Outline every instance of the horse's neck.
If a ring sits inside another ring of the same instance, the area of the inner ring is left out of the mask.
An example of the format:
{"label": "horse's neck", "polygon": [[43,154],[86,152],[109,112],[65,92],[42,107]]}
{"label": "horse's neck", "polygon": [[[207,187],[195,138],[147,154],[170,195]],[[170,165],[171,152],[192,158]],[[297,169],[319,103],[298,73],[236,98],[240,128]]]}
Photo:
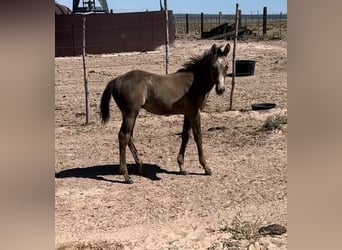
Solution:
{"label": "horse's neck", "polygon": [[194,75],[194,88],[195,88],[197,93],[201,95],[206,95],[210,92],[214,85],[214,84],[211,78],[210,74],[207,69],[205,70],[203,70],[198,73]]}

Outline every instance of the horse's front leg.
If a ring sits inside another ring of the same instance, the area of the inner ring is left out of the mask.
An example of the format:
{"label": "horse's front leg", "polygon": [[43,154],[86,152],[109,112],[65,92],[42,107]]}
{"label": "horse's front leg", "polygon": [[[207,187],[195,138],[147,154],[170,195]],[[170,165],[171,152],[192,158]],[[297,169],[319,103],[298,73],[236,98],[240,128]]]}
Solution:
{"label": "horse's front leg", "polygon": [[182,140],[181,145],[177,159],[178,165],[179,165],[180,173],[185,174],[187,174],[187,172],[184,168],[184,157],[186,146],[189,140],[191,127],[189,119],[185,116],[184,117],[183,127],[182,134]]}
{"label": "horse's front leg", "polygon": [[212,170],[207,166],[205,157],[204,156],[202,145],[202,141],[201,124],[200,112],[198,111],[196,115],[195,115],[190,118],[190,123],[193,131],[194,139],[196,143],[198,151],[199,159],[199,161],[201,165],[204,169],[205,170],[205,174],[210,175],[212,174]]}

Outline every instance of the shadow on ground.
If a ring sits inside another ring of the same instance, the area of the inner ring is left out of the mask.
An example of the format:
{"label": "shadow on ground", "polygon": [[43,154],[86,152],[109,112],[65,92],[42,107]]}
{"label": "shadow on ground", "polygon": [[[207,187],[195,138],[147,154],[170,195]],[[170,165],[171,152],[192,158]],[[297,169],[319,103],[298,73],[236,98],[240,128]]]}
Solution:
{"label": "shadow on ground", "polygon": [[[87,178],[91,179],[111,182],[116,183],[126,183],[123,181],[113,180],[105,178],[104,176],[113,176],[117,175],[121,176],[120,169],[120,165],[116,164],[114,165],[102,165],[86,167],[80,167],[63,170],[55,174],[55,178]],[[155,164],[143,164],[143,177],[147,178],[153,181],[157,181],[162,179],[156,175],[159,173],[163,173],[175,175],[183,175],[178,171],[170,171],[166,170]],[[128,164],[127,166],[130,175],[139,175],[139,167],[134,164]],[[189,175],[204,175],[204,173],[189,173]]]}

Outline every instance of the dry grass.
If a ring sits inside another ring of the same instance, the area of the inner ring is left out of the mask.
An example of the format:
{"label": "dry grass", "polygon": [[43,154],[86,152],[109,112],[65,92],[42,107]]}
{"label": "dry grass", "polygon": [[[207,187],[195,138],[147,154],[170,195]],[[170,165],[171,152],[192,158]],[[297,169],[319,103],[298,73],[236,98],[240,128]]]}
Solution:
{"label": "dry grass", "polygon": [[287,123],[287,117],[283,115],[277,114],[278,115],[268,117],[263,125],[262,130],[265,131],[281,130],[284,129],[284,125],[288,124]]}
{"label": "dry grass", "polygon": [[[224,231],[222,232],[228,232],[232,234],[231,239],[235,241],[247,241],[247,247],[248,247],[256,243],[261,237],[261,236],[258,231],[260,227],[261,227],[266,224],[266,219],[261,217],[262,216],[257,217],[253,220],[246,220],[241,217],[241,213],[238,213],[234,218],[229,226],[229,224],[228,224],[220,230]],[[230,240],[222,242],[224,243],[222,244],[227,246],[232,245],[231,240]]]}

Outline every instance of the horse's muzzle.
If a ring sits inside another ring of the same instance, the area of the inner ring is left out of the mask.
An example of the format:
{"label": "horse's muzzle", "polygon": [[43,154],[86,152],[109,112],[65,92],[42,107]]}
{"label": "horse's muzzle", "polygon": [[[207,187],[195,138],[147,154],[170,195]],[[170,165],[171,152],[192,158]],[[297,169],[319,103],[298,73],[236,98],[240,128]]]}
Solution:
{"label": "horse's muzzle", "polygon": [[224,93],[225,89],[225,87],[220,87],[217,85],[216,84],[215,90],[218,95],[222,95]]}

